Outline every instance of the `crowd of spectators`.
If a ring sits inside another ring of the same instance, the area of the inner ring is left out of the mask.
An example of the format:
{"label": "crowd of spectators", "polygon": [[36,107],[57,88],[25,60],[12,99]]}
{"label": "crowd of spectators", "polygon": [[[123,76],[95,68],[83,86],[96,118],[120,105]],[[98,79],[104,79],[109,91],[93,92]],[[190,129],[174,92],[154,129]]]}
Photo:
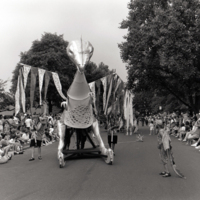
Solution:
{"label": "crowd of spectators", "polygon": [[59,117],[59,116],[50,115],[48,116],[43,117],[42,115],[32,115],[20,113],[16,117],[15,115],[11,116],[4,116],[0,115],[0,163],[4,163],[11,159],[13,154],[14,155],[23,154],[24,152],[25,147],[29,147],[31,143],[31,139],[32,141],[36,136],[36,129],[38,121],[37,119],[39,118],[43,125],[43,128],[41,134],[41,145],[44,146],[51,144],[59,139],[58,135],[57,126],[57,121]]}
{"label": "crowd of spectators", "polygon": [[200,151],[200,114],[195,114],[191,115],[188,113],[183,113],[179,114],[175,113],[168,114],[164,113],[165,114],[160,114],[146,117],[145,120],[149,122],[145,123],[149,126],[150,130],[150,131],[149,135],[154,134],[152,133],[157,134],[159,129],[159,125],[164,125],[168,127],[170,131],[171,132],[168,133],[187,145],[194,147]]}

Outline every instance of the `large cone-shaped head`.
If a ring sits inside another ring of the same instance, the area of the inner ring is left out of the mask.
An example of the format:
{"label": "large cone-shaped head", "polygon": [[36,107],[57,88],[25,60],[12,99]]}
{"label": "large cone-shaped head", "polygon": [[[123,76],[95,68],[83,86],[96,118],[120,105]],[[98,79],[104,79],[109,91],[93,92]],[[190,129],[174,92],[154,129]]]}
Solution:
{"label": "large cone-shaped head", "polygon": [[88,97],[89,95],[90,89],[86,80],[84,73],[82,73],[78,71],[77,71],[75,75],[74,79],[67,93],[67,95],[71,98],[75,100],[82,100]]}
{"label": "large cone-shaped head", "polygon": [[93,53],[94,49],[90,42],[82,41],[82,38],[81,40],[73,41],[71,41],[68,45],[66,50],[67,52],[67,54],[72,62],[75,64],[79,72],[83,72],[86,64],[88,63]]}

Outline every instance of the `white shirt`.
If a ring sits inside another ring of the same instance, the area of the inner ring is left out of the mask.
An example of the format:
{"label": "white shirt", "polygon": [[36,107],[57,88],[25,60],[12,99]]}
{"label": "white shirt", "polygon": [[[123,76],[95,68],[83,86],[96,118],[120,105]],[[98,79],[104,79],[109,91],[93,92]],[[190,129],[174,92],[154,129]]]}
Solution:
{"label": "white shirt", "polygon": [[32,124],[32,119],[26,119],[25,121],[26,127],[29,127],[30,128]]}
{"label": "white shirt", "polygon": [[29,134],[23,133],[22,138],[22,139],[27,140],[29,140]]}

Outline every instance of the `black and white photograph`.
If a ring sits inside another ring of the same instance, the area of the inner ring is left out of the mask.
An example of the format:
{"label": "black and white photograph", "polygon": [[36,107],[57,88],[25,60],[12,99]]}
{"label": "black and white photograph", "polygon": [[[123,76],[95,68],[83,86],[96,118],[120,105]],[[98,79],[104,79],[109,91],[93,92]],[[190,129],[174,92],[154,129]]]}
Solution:
{"label": "black and white photograph", "polygon": [[0,200],[199,200],[200,192],[200,41],[200,0],[0,0],[0,120]]}

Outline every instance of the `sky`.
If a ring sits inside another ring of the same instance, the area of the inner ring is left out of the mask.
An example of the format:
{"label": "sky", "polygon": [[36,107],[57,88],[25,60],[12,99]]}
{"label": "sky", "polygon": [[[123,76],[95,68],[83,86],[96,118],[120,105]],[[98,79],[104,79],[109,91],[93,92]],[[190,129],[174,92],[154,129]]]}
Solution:
{"label": "sky", "polygon": [[123,36],[127,35],[127,30],[121,29],[119,27],[122,20],[127,18],[128,14],[128,10],[127,6],[130,0],[1,0],[0,5],[0,80],[9,80],[6,89],[8,91],[10,87],[10,81],[12,78],[12,73],[20,59],[20,53],[29,50],[34,40],[40,40],[42,35],[46,32],[49,33],[55,33],[58,35],[63,35],[64,39],[68,41],[76,40],[81,38],[86,41],[88,41],[94,46],[94,52],[91,61],[98,65],[101,62],[109,66],[109,69],[116,69],[117,73],[125,83],[127,78],[126,64],[122,62],[118,45],[119,44],[124,41]]}

